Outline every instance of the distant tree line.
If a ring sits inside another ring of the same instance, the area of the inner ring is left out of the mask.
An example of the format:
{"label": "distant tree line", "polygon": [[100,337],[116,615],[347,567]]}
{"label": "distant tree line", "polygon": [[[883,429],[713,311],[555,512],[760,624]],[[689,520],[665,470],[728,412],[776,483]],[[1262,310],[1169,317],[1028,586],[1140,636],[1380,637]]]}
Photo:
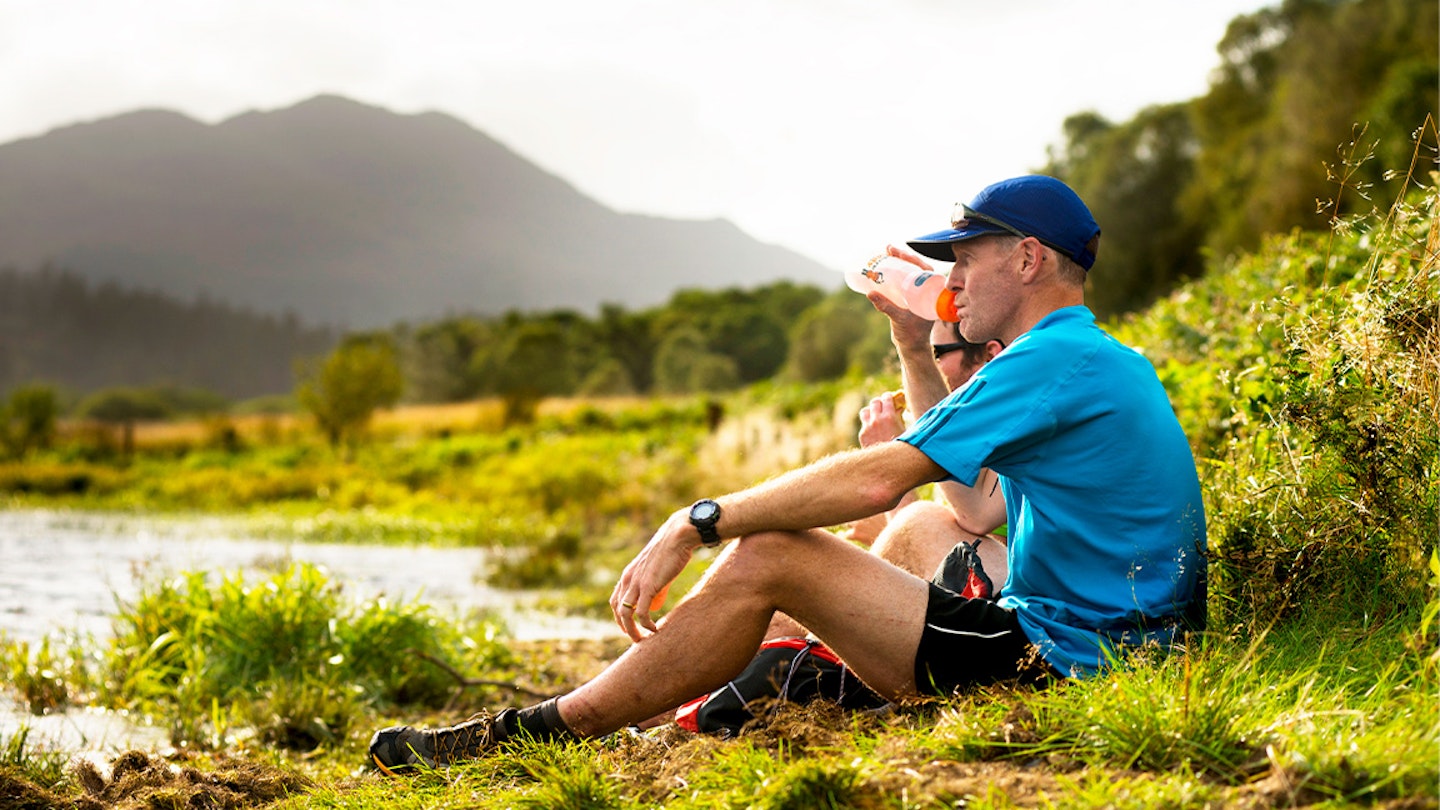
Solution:
{"label": "distant tree line", "polygon": [[719,392],[779,376],[796,381],[815,381],[882,370],[889,358],[888,322],[862,297],[842,288],[828,291],[812,286],[780,282],[753,289],[681,290],[664,305],[638,311],[607,303],[594,318],[566,310],[538,313],[512,312],[498,318],[456,317],[416,327],[399,327],[390,334],[406,384],[406,400],[430,402],[458,401],[485,395],[502,396],[516,418],[543,397],[561,395],[620,395]]}
{"label": "distant tree line", "polygon": [[71,272],[47,266],[29,272],[0,267],[0,393],[23,384],[43,382],[77,396],[113,386],[175,386],[204,388],[231,400],[288,392],[293,386],[292,357],[324,353],[337,343],[339,335],[331,329],[303,325],[293,313],[280,316],[255,313],[203,298],[186,304],[162,293],[125,288],[113,283],[94,284]]}
{"label": "distant tree line", "polygon": [[[805,383],[884,371],[894,365],[887,321],[864,298],[838,285],[833,291],[784,281],[753,289],[681,290],[666,304],[634,312],[616,304],[603,305],[594,317],[567,310],[532,313],[513,311],[497,317],[458,316],[424,324],[348,335],[330,350],[330,334],[260,317],[226,334],[224,318],[250,318],[210,304],[184,305],[157,294],[126,292],[110,286],[95,288],[68,274],[47,270],[32,276],[0,271],[0,295],[15,294],[0,309],[8,319],[3,357],[12,358],[7,368],[42,368],[46,373],[17,382],[0,377],[0,437],[0,458],[21,457],[53,440],[57,415],[95,420],[119,430],[121,451],[128,456],[136,422],[235,411],[235,403],[217,391],[234,390],[236,367],[283,364],[285,379],[254,390],[293,392],[293,396],[255,398],[241,404],[245,410],[298,410],[309,414],[332,446],[351,444],[377,408],[408,402],[454,402],[489,396],[503,399],[508,420],[526,422],[544,397],[668,394],[723,392],[773,377]],[[194,356],[205,373],[164,363],[131,365],[133,377],[88,365],[107,357],[152,358],[147,348],[162,340],[205,349]],[[55,317],[20,340],[11,340],[33,322],[19,316],[26,307]],[[46,351],[13,361],[13,351],[28,346]],[[85,391],[79,386],[91,379],[116,383]],[[230,354],[264,350],[268,354],[243,361]],[[158,379],[183,379],[185,384],[149,382]]]}
{"label": "distant tree line", "polygon": [[[1218,49],[1222,60],[1206,94],[1188,102],[1147,108],[1127,122],[1114,123],[1091,111],[1073,115],[1064,124],[1064,144],[1053,150],[1044,171],[1066,180],[1087,200],[1103,229],[1100,257],[1086,301],[1102,316],[1140,309],[1203,270],[1203,254],[1254,249],[1265,234],[1326,227],[1332,217],[1363,213],[1394,200],[1417,146],[1411,138],[1436,111],[1440,74],[1440,6],[1433,0],[1286,0],[1280,5],[1233,19]],[[1418,148],[1420,179],[1435,167],[1435,145],[1433,141]]]}
{"label": "distant tree line", "polygon": [[398,402],[454,402],[489,396],[503,400],[507,422],[529,422],[542,398],[560,396],[609,396],[724,392],[770,378],[810,382],[881,371],[893,362],[887,321],[863,297],[841,287],[828,292],[813,286],[779,282],[753,289],[681,290],[664,305],[637,311],[606,303],[594,318],[569,310],[529,313],[513,311],[498,317],[460,316],[425,324],[350,336],[326,357],[298,361],[296,400],[313,417],[332,445],[343,445],[362,428],[374,410]]}

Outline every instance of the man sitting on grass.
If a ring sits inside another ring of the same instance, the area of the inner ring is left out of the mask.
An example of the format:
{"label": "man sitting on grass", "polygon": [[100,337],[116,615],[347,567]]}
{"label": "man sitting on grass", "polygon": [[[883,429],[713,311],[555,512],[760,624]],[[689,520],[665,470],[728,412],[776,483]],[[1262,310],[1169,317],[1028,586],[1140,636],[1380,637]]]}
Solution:
{"label": "man sitting on grass", "polygon": [[[543,740],[597,737],[660,714],[731,679],[750,662],[777,610],[794,618],[828,646],[874,691],[893,700],[999,681],[1092,676],[1139,645],[1172,646],[1204,611],[1205,521],[1193,456],[1150,362],[1101,331],[1083,302],[1086,273],[1094,263],[1100,228],[1075,192],[1051,177],[1027,176],[995,183],[957,210],[950,227],[908,243],[929,258],[955,260],[947,281],[956,292],[961,334],[970,342],[1001,340],[1007,348],[958,390],[945,396],[928,338],[930,323],[870,297],[888,315],[907,364],[917,367],[920,421],[898,439],[831,456],[744,491],[700,501],[671,515],[623,572],[609,600],[617,622],[635,643],[599,675],[567,695],[432,731],[393,726],[374,734],[369,759],[385,773],[483,755],[517,734]],[[915,486],[951,478],[963,486],[954,508],[967,527],[981,532],[1009,523],[1009,578],[998,599],[965,597],[916,576],[822,529],[888,510]],[[720,543],[735,537],[696,586],[657,627],[650,612],[699,546]],[[1004,508],[987,496],[982,468],[998,474]]]}
{"label": "man sitting on grass", "polygon": [[[676,710],[636,724],[642,730],[673,721],[689,731],[730,735],[738,732],[755,716],[752,709],[789,701],[828,700],[851,709],[875,709],[887,702],[858,682],[824,645],[808,637],[808,630],[783,613],[775,613],[758,654],[738,676],[710,693],[688,701]],[[941,481],[937,486],[941,500],[923,500],[914,490],[902,497],[897,508],[857,521],[842,529],[839,535],[869,548],[871,553],[911,573],[965,596],[995,596],[1007,576],[1005,539],[999,532],[983,533],[967,529],[945,499],[948,488],[962,485]],[[907,370],[903,376],[910,388],[933,367],[938,369],[948,392],[959,388],[1004,347],[998,340],[970,344],[959,333],[958,324],[937,320],[929,330],[934,359],[922,358],[918,369]],[[904,392],[881,393],[859,411],[861,426],[858,437],[861,448],[896,439],[906,430]],[[983,469],[980,479],[992,481],[987,497],[1000,498],[994,473]],[[896,342],[902,364],[907,352]],[[903,255],[891,247],[892,255]]]}
{"label": "man sitting on grass", "polygon": [[[967,557],[996,593],[1008,577],[1004,535],[968,528],[950,505],[951,498],[961,502],[967,489],[956,482],[940,481],[937,500],[922,500],[914,490],[905,494],[895,508],[855,521],[843,528],[840,535],[869,548],[872,553],[916,575],[931,579],[959,543],[965,543],[972,555]],[[902,366],[902,380],[910,393],[888,392],[875,397],[859,411],[860,429],[857,437],[861,448],[896,439],[906,431],[904,412],[924,413],[909,406],[910,402],[939,402],[927,385],[932,370],[938,370],[946,395],[963,385],[1005,346],[998,340],[971,343],[960,336],[958,324],[937,320],[930,327],[932,357],[909,358],[901,340],[894,340]],[[807,630],[783,614],[777,614],[766,634],[767,639],[806,635]],[[989,487],[984,495],[1004,509],[994,472],[982,469],[977,487]],[[917,261],[892,247],[889,253]],[[893,313],[908,315],[908,310],[893,308]]]}

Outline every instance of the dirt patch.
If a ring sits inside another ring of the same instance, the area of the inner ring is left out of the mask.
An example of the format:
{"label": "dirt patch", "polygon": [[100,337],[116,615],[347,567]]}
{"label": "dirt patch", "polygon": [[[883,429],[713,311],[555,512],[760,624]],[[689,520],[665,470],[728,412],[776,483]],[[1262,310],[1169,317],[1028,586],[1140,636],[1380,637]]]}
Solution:
{"label": "dirt patch", "polygon": [[62,805],[127,810],[158,807],[231,809],[261,807],[284,797],[309,790],[312,784],[305,777],[256,762],[221,756],[213,762],[214,769],[205,771],[138,751],[130,751],[119,756],[112,765],[108,778],[92,763],[81,759],[75,766],[75,776],[86,792],[86,805]]}
{"label": "dirt patch", "polygon": [[[623,784],[630,797],[662,805],[677,795],[689,795],[693,775],[706,769],[731,746],[748,745],[766,750],[775,760],[793,763],[811,761],[820,780],[835,771],[844,772],[857,735],[881,737],[881,743],[866,757],[879,765],[865,768],[846,789],[847,807],[894,807],[896,796],[911,804],[957,806],[989,798],[1011,807],[1048,807],[1065,801],[1077,781],[1096,777],[1096,772],[1067,756],[965,761],[935,757],[931,751],[913,745],[901,728],[930,720],[926,710],[904,708],[890,715],[850,713],[823,701],[804,706],[787,704],[747,725],[739,738],[728,740],[686,732],[671,724],[641,734],[621,733],[596,751],[610,777]],[[1332,798],[1304,784],[1303,779],[1271,770],[1241,784],[1214,783],[1217,806],[1266,810],[1312,806]],[[1437,798],[1421,796],[1377,802],[1372,806],[1389,810],[1436,810]],[[1106,778],[1144,781],[1164,778],[1154,773],[1117,769],[1105,772]],[[1025,727],[1034,720],[1012,712],[1003,723]]]}
{"label": "dirt patch", "polygon": [[[613,777],[652,802],[663,803],[676,792],[688,792],[691,774],[704,769],[730,745],[751,745],[766,750],[777,760],[796,762],[814,755],[818,774],[828,767],[843,769],[848,756],[827,765],[823,760],[852,746],[856,732],[874,732],[891,722],[904,722],[903,718],[856,714],[820,700],[804,706],[787,703],[747,725],[739,737],[732,740],[691,734],[671,725],[619,739],[600,754],[614,770]],[[904,796],[913,802],[939,800],[949,802],[999,793],[1018,806],[1041,806],[1047,796],[1061,795],[1061,787],[1053,767],[1003,762],[964,763],[932,760],[926,753],[908,748],[898,739],[876,751],[884,766],[857,778],[846,799],[856,807],[893,806],[893,797]]]}

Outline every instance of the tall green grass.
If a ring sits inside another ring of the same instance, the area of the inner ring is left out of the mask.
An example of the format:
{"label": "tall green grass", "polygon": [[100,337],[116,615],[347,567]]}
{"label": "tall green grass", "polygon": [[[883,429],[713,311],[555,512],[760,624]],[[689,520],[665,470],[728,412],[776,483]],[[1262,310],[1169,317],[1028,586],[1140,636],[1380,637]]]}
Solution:
{"label": "tall green grass", "polygon": [[439,708],[453,696],[456,680],[427,657],[461,670],[501,666],[509,662],[509,650],[496,639],[494,628],[483,626],[468,634],[421,603],[392,604],[382,599],[351,606],[319,569],[307,564],[294,564],[268,578],[250,583],[240,573],[214,582],[203,572],[192,573],[153,584],[117,615],[114,638],[105,656],[99,701],[104,705],[169,718],[175,744],[219,745],[228,726],[256,727],[267,741],[301,750],[343,742],[361,712],[400,705]]}

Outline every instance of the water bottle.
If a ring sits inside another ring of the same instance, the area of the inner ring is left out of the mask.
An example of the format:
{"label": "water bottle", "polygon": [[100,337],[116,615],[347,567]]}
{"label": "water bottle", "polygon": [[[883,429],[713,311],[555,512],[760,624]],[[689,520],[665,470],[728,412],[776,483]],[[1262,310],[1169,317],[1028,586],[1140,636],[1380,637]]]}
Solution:
{"label": "water bottle", "polygon": [[949,289],[945,275],[922,269],[902,259],[881,254],[870,260],[863,269],[845,272],[845,278],[848,288],[863,294],[878,290],[893,303],[929,320],[958,321],[954,300],[954,292]]}

